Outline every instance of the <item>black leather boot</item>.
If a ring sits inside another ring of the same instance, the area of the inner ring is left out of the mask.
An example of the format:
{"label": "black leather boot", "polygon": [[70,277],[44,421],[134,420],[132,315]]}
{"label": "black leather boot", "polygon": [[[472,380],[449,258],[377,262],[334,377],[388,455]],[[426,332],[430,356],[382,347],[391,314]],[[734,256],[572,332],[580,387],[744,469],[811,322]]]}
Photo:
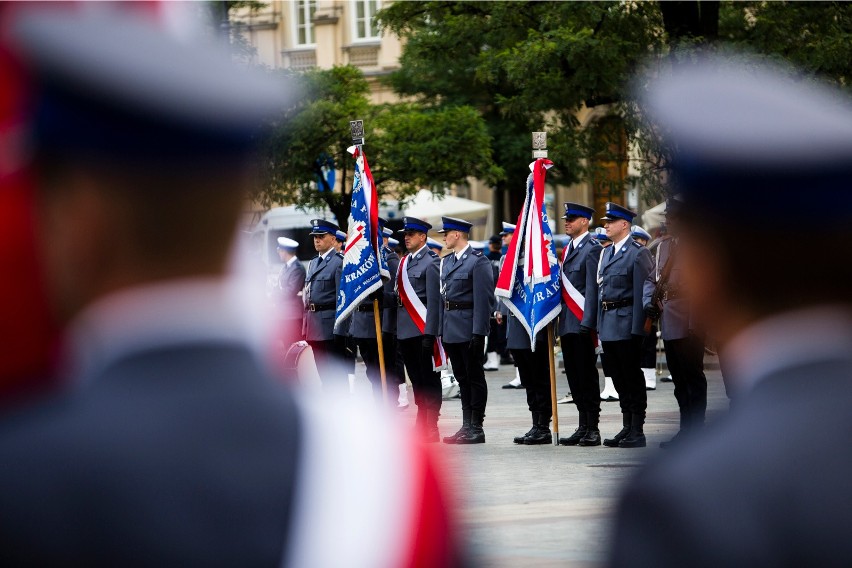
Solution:
{"label": "black leather boot", "polygon": [[483,428],[484,412],[473,410],[471,413],[471,417],[470,426],[467,431],[459,435],[456,439],[455,444],[474,444],[485,443],[485,436]]}
{"label": "black leather boot", "polygon": [[631,428],[629,434],[619,442],[618,447],[623,448],[629,448],[646,447],[646,439],[643,430],[645,414],[631,414]]}
{"label": "black leather boot", "polygon": [[547,413],[540,412],[535,433],[525,438],[523,443],[526,445],[540,445],[552,443],[552,433],[549,427],[551,416]]}
{"label": "black leather boot", "polygon": [[436,443],[440,441],[440,437],[438,427],[438,420],[440,413],[437,407],[433,403],[426,410],[426,414],[423,428],[422,441],[426,443]]}
{"label": "black leather boot", "polygon": [[577,445],[580,440],[587,434],[587,415],[583,412],[579,412],[579,420],[578,427],[572,435],[566,438],[560,438],[558,444],[564,446],[572,446]]}
{"label": "black leather boot", "polygon": [[521,436],[517,436],[512,440],[516,444],[523,444],[525,438],[535,433],[536,429],[537,431],[539,414],[538,412],[532,412],[532,428],[525,434]]}
{"label": "black leather boot", "polygon": [[619,447],[619,443],[629,434],[631,426],[631,414],[628,412],[623,412],[623,429],[611,439],[605,439],[602,444],[609,447]]}
{"label": "black leather boot", "polygon": [[576,444],[580,446],[601,446],[601,439],[599,429],[599,414],[587,413],[587,430],[586,435]]}
{"label": "black leather boot", "polygon": [[458,438],[463,435],[467,433],[471,426],[471,410],[463,410],[463,423],[461,428],[453,435],[444,437],[443,442],[447,444],[453,444],[457,443]]}

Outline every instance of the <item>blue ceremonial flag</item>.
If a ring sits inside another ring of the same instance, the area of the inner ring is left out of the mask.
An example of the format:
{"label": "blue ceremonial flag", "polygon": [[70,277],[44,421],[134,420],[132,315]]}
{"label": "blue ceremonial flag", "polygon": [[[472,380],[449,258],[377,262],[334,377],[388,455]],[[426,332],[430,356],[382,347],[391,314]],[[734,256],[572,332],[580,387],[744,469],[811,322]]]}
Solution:
{"label": "blue ceremonial flag", "polygon": [[560,272],[552,232],[549,225],[544,200],[544,189],[546,172],[553,164],[549,160],[540,158],[529,165],[532,172],[527,181],[525,202],[518,219],[515,232],[498,279],[495,292],[526,330],[530,338],[531,349],[535,350],[535,336],[561,312]]}
{"label": "blue ceremonial flag", "polygon": [[383,286],[383,277],[388,278],[389,274],[384,258],[376,252],[381,250],[381,237],[378,225],[378,202],[377,193],[367,161],[362,149],[358,145],[348,149],[356,159],[347,238],[343,252],[344,257],[339,290],[336,306],[336,326],[348,317],[362,301],[368,300],[368,296]]}

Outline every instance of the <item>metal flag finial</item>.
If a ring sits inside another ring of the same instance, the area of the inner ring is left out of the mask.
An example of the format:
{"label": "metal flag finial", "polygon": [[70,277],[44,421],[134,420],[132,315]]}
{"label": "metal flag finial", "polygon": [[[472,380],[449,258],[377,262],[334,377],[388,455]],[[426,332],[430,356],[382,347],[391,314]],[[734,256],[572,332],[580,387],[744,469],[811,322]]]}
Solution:
{"label": "metal flag finial", "polygon": [[547,132],[533,132],[532,135],[533,159],[548,158],[547,145]]}
{"label": "metal flag finial", "polygon": [[363,120],[355,120],[350,122],[350,132],[353,144],[358,145],[364,145],[364,127]]}

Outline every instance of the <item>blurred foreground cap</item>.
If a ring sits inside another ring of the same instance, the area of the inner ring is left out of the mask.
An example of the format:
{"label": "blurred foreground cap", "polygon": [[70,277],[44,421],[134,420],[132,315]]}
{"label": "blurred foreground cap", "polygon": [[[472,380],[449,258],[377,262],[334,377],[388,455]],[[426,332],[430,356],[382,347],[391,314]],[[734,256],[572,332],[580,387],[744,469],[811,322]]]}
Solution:
{"label": "blurred foreground cap", "polygon": [[138,162],[152,159],[177,163],[218,160],[223,157],[239,159],[253,148],[259,127],[295,97],[294,88],[273,75],[236,65],[220,47],[183,43],[149,22],[115,11],[80,10],[70,13],[41,10],[22,14],[11,26],[12,39],[30,68],[38,88],[35,112],[35,133],[37,148],[76,158],[115,158]]}
{"label": "blurred foreground cap", "polygon": [[675,183],[686,207],[697,211],[703,218],[744,217],[770,220],[793,211],[803,215],[818,215],[827,201],[848,216],[852,211],[852,105],[847,97],[832,88],[795,75],[794,71],[769,64],[713,56],[651,83],[645,104],[650,120],[671,149]]}

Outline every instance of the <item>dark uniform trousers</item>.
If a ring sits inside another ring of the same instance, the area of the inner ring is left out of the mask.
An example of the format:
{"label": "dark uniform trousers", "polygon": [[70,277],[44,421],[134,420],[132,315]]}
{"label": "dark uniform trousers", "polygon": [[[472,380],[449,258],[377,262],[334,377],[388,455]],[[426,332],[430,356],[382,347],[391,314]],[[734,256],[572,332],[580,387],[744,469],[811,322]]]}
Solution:
{"label": "dark uniform trousers", "polygon": [[505,316],[502,323],[497,323],[496,318],[491,318],[490,323],[490,330],[487,351],[489,353],[494,352],[498,353],[502,358],[505,355],[507,342],[506,333],[506,328],[507,326]]}
{"label": "dark uniform trousers", "polygon": [[440,372],[432,370],[434,366],[431,355],[425,352],[422,347],[423,340],[422,335],[410,338],[397,340],[402,354],[402,359],[405,363],[405,367],[411,380],[416,406],[431,409],[438,413],[442,404],[442,392]]}
{"label": "dark uniform trousers", "polygon": [[[548,346],[547,341],[538,341],[534,352],[529,349],[510,349],[522,383],[526,390],[527,401],[530,412],[539,413],[543,417],[552,418],[551,392],[550,388]],[[543,422],[545,426],[549,422]]]}
{"label": "dark uniform trousers", "polygon": [[685,338],[664,341],[667,363],[674,385],[674,394],[679,406],[681,418],[681,429],[687,429],[693,427],[699,428],[704,424],[707,402],[707,383],[704,371],[704,340],[700,337],[691,335]]}
{"label": "dark uniform trousers", "polygon": [[641,368],[646,369],[656,368],[657,351],[656,351],[658,339],[657,335],[658,329],[656,325],[653,325],[649,334],[643,338],[642,353],[640,361]]}
{"label": "dark uniform trousers", "polygon": [[469,410],[485,412],[488,391],[482,363],[482,352],[477,349],[475,353],[471,351],[470,342],[444,343],[445,350],[451,362],[455,377],[458,382],[463,410]]}
{"label": "dark uniform trousers", "polygon": [[644,418],[647,406],[647,395],[644,378],[640,365],[644,336],[633,335],[630,340],[612,341],[602,342],[603,349],[606,354],[608,364],[611,368],[613,383],[619,395],[619,401],[622,412],[627,412]]}
{"label": "dark uniform trousers", "polygon": [[613,378],[613,373],[612,369],[613,365],[611,364],[609,359],[604,352],[601,352],[600,355],[601,366],[605,377]]}
{"label": "dark uniform trousers", "polygon": [[[387,387],[388,391],[388,403],[396,404],[398,396],[398,385],[401,384],[400,376],[402,376],[402,357],[399,353],[395,335],[383,331],[382,335]],[[377,340],[372,338],[359,338],[355,340],[366,368],[366,375],[372,386],[374,396],[378,402],[382,399],[381,371],[379,359],[378,344]]]}
{"label": "dark uniform trousers", "polygon": [[592,334],[567,333],[561,336],[561,346],[565,371],[571,393],[579,412],[599,416],[600,412],[600,391],[599,376],[596,364],[597,357]]}

